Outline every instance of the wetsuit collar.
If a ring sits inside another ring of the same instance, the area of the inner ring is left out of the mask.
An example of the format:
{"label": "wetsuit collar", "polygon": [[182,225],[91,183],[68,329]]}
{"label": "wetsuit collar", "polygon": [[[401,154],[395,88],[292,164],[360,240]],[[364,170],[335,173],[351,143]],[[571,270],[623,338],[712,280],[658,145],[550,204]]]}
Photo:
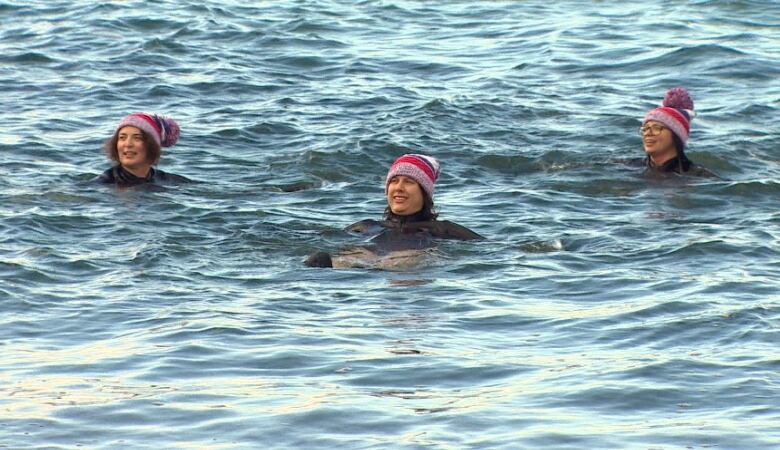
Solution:
{"label": "wetsuit collar", "polygon": [[394,214],[391,212],[387,214],[384,221],[388,226],[397,227],[403,227],[405,224],[410,223],[428,221],[432,219],[424,217],[423,211],[421,211],[413,215],[403,216]]}
{"label": "wetsuit collar", "polygon": [[131,173],[120,165],[115,167],[114,172],[114,176],[117,181],[121,183],[126,183],[131,184],[148,182],[154,179],[156,173],[155,169],[151,167],[146,177],[141,178]]}
{"label": "wetsuit collar", "polygon": [[646,170],[649,170],[659,172],[670,173],[668,172],[683,173],[689,171],[691,166],[691,161],[683,154],[671,159],[659,166],[655,165],[649,157],[646,157],[645,164],[646,162]]}

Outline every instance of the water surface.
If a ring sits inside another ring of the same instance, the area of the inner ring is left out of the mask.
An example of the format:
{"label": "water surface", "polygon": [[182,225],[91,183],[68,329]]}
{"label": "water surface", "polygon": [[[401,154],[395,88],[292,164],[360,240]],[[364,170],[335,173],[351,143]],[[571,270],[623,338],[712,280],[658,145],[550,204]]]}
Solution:
{"label": "water surface", "polygon": [[[32,2],[0,1],[0,222],[0,448],[539,448],[736,449],[780,447],[778,355],[780,230],[777,118],[780,114],[780,9],[774,1],[610,2],[384,2],[290,1],[247,6],[240,2]],[[319,250],[334,251],[363,242],[339,230],[357,220],[380,217],[384,205],[382,183],[389,164],[405,151],[432,154],[443,163],[435,199],[442,216],[489,237],[483,242],[441,242],[432,260],[410,271],[309,269],[301,264],[306,255]],[[182,140],[164,153],[160,168],[199,181],[189,185],[120,190],[88,182],[110,166],[100,148],[121,116],[140,109],[172,115],[182,126]],[[638,120],[677,84],[689,88],[698,108],[688,148],[689,157],[723,176],[723,180],[645,179],[625,159],[642,156]]]}

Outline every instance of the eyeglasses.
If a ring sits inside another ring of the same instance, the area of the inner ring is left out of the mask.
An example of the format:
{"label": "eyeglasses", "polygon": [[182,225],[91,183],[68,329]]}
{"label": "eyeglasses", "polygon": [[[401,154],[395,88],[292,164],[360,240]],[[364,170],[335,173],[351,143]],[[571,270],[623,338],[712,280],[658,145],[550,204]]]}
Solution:
{"label": "eyeglasses", "polygon": [[651,136],[655,136],[660,134],[664,129],[668,129],[664,125],[654,124],[652,125],[647,125],[640,127],[638,131],[641,136],[648,134]]}

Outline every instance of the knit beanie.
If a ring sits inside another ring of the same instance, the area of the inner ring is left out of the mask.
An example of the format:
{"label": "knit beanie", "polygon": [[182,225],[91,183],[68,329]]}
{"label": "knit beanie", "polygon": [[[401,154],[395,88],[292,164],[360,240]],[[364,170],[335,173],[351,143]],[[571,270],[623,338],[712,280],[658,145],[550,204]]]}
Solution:
{"label": "knit beanie", "polygon": [[168,147],[172,146],[177,142],[180,135],[180,127],[173,119],[152,113],[136,112],[124,117],[119,123],[116,128],[117,131],[126,126],[132,126],[140,129],[150,136],[162,147]]}
{"label": "knit beanie", "polygon": [[654,121],[660,122],[667,127],[677,136],[684,147],[688,138],[690,130],[690,122],[695,116],[693,100],[687,90],[681,87],[676,87],[671,89],[666,93],[661,107],[658,107],[648,112],[643,122]]}
{"label": "knit beanie", "polygon": [[398,158],[392,165],[386,177],[385,188],[386,192],[391,179],[396,176],[406,176],[416,181],[429,196],[433,199],[435,184],[440,174],[440,164],[436,159],[430,156],[418,154],[405,154]]}

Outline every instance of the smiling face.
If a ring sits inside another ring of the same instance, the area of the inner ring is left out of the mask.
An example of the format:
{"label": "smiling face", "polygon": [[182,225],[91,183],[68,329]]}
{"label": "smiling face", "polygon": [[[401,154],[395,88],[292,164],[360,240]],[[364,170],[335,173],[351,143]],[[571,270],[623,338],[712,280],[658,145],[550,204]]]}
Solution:
{"label": "smiling face", "polygon": [[387,199],[388,205],[393,214],[403,216],[407,216],[415,214],[422,210],[424,203],[423,191],[419,184],[413,179],[404,175],[399,175],[390,179],[387,185]]}
{"label": "smiling face", "polygon": [[116,141],[117,159],[121,166],[135,175],[141,177],[145,177],[148,173],[151,166],[146,140],[142,131],[135,127],[131,126],[127,126],[120,129],[117,133]]}
{"label": "smiling face", "polygon": [[677,156],[677,150],[674,141],[672,131],[660,122],[650,120],[645,123],[642,128],[642,140],[645,151],[655,165],[660,165]]}

